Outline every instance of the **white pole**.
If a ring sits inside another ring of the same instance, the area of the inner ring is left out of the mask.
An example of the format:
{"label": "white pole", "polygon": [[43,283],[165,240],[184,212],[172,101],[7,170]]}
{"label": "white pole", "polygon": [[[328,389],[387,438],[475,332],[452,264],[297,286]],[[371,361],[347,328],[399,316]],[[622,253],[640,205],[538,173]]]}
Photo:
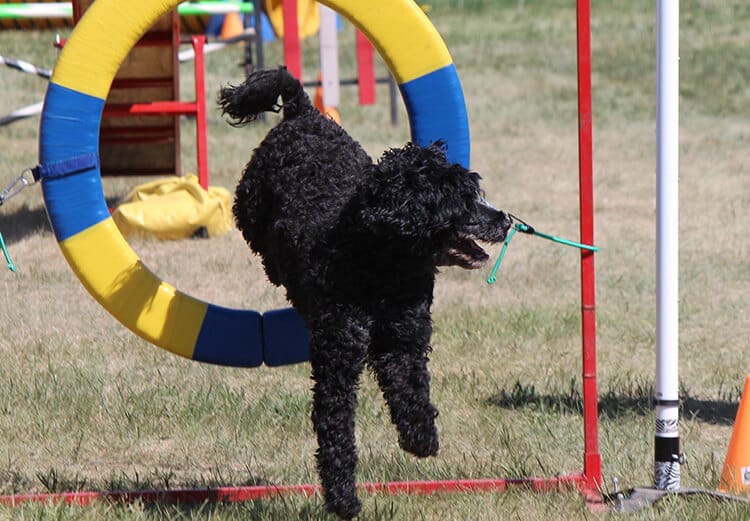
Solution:
{"label": "white pole", "polygon": [[323,98],[323,107],[339,107],[340,103],[340,94],[339,71],[336,17],[336,12],[328,7],[320,4],[320,55]]}
{"label": "white pole", "polygon": [[655,453],[655,488],[662,490],[676,490],[680,488],[680,463],[681,457],[678,427],[679,397],[678,368],[678,313],[679,301],[678,284],[679,262],[678,256],[679,248],[678,234],[679,128],[678,100],[679,92],[679,0],[657,0],[657,7],[657,192],[657,294],[655,414],[656,418]]}

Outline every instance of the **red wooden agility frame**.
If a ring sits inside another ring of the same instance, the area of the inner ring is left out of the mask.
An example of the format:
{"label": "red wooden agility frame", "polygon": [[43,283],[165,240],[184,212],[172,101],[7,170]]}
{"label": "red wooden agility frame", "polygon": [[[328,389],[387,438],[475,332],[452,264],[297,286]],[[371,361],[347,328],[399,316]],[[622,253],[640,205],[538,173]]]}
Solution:
{"label": "red wooden agility frame", "polygon": [[[602,504],[601,488],[602,482],[601,458],[598,445],[598,415],[596,367],[595,282],[594,253],[581,249],[582,359],[583,371],[584,460],[582,472],[553,477],[509,479],[474,479],[431,481],[414,481],[359,484],[360,490],[390,494],[428,494],[440,492],[470,492],[503,491],[516,486],[533,491],[580,490],[590,507]],[[51,494],[33,494],[0,496],[0,504],[12,506],[34,501],[61,502],[69,504],[86,505],[101,499],[123,502],[191,503],[209,501],[236,502],[266,499],[293,494],[310,496],[320,491],[318,485],[305,484],[301,485],[270,485],[189,489],[97,492],[75,492]],[[590,0],[577,0],[577,27],[579,130],[580,232],[582,243],[593,244],[593,177],[590,34]]]}
{"label": "red wooden agility frame", "polygon": [[375,83],[376,85],[374,58],[374,48],[367,38],[360,30],[356,30],[357,66],[357,79],[359,90],[358,92],[360,105],[373,105],[376,100],[376,96]]}
{"label": "red wooden agility frame", "polygon": [[[166,87],[172,84],[174,91],[175,99],[152,101],[145,103],[106,103],[103,112],[102,117],[173,116],[190,115],[196,118],[196,157],[199,185],[208,190],[209,181],[207,127],[207,115],[205,81],[205,60],[204,49],[206,38],[202,35],[192,35],[191,42],[194,52],[195,101],[179,101],[178,59],[176,53],[172,57],[172,68],[174,73],[172,78],[134,78],[128,79],[114,78],[111,89],[143,89],[151,87]],[[100,129],[100,143],[163,143],[167,135],[173,134],[177,158],[173,170],[166,171],[162,168],[150,169],[135,168],[141,175],[155,175],[168,174],[181,175],[179,158],[180,136],[180,123],[178,118],[168,126],[155,126],[151,125],[129,126],[123,128],[109,127]],[[180,18],[175,9],[170,14],[166,15],[171,17],[168,28],[147,32],[136,45],[144,47],[169,47],[174,51],[180,47]],[[74,0],[72,4],[73,10],[73,22],[77,23],[93,0]],[[103,172],[103,175],[122,175],[119,172],[108,174]]]}
{"label": "red wooden agility frame", "polygon": [[191,41],[195,54],[194,62],[195,86],[195,101],[155,101],[147,103],[138,103],[117,105],[113,104],[106,105],[103,112],[103,116],[125,116],[146,115],[150,116],[169,115],[194,115],[196,119],[196,144],[197,166],[199,183],[204,189],[208,189],[209,179],[208,162],[207,125],[205,81],[205,68],[204,47],[206,39],[203,35],[198,36],[192,35]]}

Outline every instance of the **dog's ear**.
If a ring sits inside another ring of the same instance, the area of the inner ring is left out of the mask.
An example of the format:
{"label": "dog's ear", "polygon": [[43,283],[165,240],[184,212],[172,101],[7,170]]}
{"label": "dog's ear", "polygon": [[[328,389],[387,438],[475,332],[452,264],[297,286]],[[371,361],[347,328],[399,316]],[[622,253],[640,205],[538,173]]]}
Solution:
{"label": "dog's ear", "polygon": [[368,185],[364,191],[361,209],[361,222],[376,235],[407,238],[417,241],[441,240],[470,215],[479,195],[479,175],[456,164],[447,163],[443,147],[438,143],[426,148],[411,143],[402,148],[391,149],[385,153],[368,178]]}

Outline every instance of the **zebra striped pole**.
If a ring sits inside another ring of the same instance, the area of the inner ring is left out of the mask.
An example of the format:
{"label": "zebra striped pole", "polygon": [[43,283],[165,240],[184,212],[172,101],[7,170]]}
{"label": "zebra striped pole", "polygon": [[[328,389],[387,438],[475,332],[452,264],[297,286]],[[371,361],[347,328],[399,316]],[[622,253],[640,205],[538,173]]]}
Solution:
{"label": "zebra striped pole", "polygon": [[50,79],[53,72],[49,69],[38,67],[28,62],[21,60],[5,57],[0,54],[0,63],[25,73],[32,74],[46,79]]}
{"label": "zebra striped pole", "polygon": [[[53,72],[49,69],[38,67],[26,61],[5,57],[0,55],[0,63],[17,70],[25,73],[32,74],[45,79],[50,79]],[[40,102],[19,108],[8,115],[0,118],[0,126],[4,126],[19,120],[34,116],[40,114],[43,106],[43,102]]]}
{"label": "zebra striped pole", "polygon": [[34,104],[23,107],[4,117],[0,117],[0,126],[4,126],[19,120],[34,116],[40,114],[43,108],[43,102],[39,102]]}

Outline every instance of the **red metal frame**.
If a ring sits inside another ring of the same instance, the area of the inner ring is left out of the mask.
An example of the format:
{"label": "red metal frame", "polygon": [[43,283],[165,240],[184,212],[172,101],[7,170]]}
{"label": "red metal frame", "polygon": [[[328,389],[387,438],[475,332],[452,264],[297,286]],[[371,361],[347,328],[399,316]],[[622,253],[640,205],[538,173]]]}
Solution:
{"label": "red metal frame", "polygon": [[[593,251],[581,250],[581,282],[584,448],[584,472],[549,478],[494,479],[476,479],[429,481],[414,481],[359,484],[360,490],[372,493],[379,492],[389,494],[428,494],[442,492],[504,491],[514,487],[535,491],[578,490],[584,495],[590,508],[597,509],[604,506],[601,494],[602,477],[601,458],[598,445],[598,414],[596,368],[595,277]],[[319,486],[304,484],[300,485],[269,485],[196,489],[96,492],[76,492],[52,494],[32,494],[0,496],[0,504],[13,506],[28,502],[41,501],[85,505],[103,499],[124,502],[140,501],[147,502],[182,503],[210,501],[237,502],[273,498],[282,495],[299,494],[309,496],[319,492]],[[590,32],[590,0],[577,0],[577,42],[578,64],[580,224],[581,243],[594,244],[592,127]]]}

